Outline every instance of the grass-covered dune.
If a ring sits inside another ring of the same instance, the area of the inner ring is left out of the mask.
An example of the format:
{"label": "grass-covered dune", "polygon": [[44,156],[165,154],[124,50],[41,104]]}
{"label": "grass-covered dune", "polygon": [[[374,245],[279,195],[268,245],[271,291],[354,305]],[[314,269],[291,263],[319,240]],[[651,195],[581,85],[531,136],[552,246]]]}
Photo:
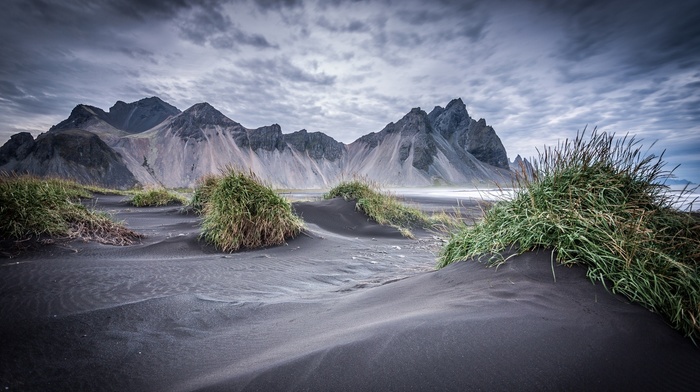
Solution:
{"label": "grass-covered dune", "polygon": [[144,190],[136,191],[129,202],[136,207],[151,207],[158,206],[181,205],[187,204],[189,201],[177,193],[163,188],[153,188]]}
{"label": "grass-covered dune", "polygon": [[242,248],[255,248],[283,244],[286,239],[298,235],[303,227],[303,221],[294,214],[288,201],[263,184],[252,173],[248,174],[228,168],[221,177],[205,178],[195,192],[194,209],[202,208],[202,238],[225,252],[232,252]]}
{"label": "grass-covered dune", "polygon": [[418,209],[406,205],[392,195],[381,190],[377,184],[367,180],[357,178],[353,180],[341,182],[323,195],[324,199],[331,199],[337,197],[341,197],[346,200],[354,200],[358,209],[364,213],[370,218],[382,225],[388,225],[396,227],[405,237],[413,237],[411,229],[418,227],[444,230],[445,227],[455,226],[458,221],[457,217],[444,213],[428,216]]}
{"label": "grass-covered dune", "polygon": [[581,263],[587,266],[589,279],[603,282],[610,291],[621,294],[665,316],[672,326],[691,338],[700,338],[700,221],[692,215],[673,208],[675,198],[662,183],[671,173],[664,170],[663,158],[644,154],[639,142],[632,137],[617,138],[594,130],[588,139],[584,132],[554,148],[546,148],[536,163],[536,174],[530,177],[521,176],[513,200],[499,202],[485,214],[483,221],[472,227],[466,227],[454,234],[440,253],[439,268],[458,261],[490,254],[490,262],[497,265],[505,261],[501,253],[513,247],[519,253],[541,248],[553,248],[558,262],[565,264]]}
{"label": "grass-covered dune", "polygon": [[0,175],[0,238],[4,240],[19,241],[34,238],[53,238],[94,240],[101,243],[119,245],[129,245],[142,236],[115,222],[106,214],[90,210],[80,203],[80,199],[87,199],[92,197],[93,192],[98,191],[105,194],[108,190],[87,187],[72,181],[59,179],[42,179],[30,176]]}

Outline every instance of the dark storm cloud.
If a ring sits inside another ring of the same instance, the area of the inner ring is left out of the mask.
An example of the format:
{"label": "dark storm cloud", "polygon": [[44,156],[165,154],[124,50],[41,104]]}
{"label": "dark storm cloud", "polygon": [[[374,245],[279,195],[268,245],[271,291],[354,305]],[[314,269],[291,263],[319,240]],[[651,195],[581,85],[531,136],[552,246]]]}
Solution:
{"label": "dark storm cloud", "polygon": [[262,49],[269,48],[279,48],[279,46],[275,44],[271,44],[265,37],[259,34],[247,34],[240,30],[236,29],[232,29],[227,34],[214,36],[209,39],[211,46],[218,49],[232,49],[239,45],[246,45]]}
{"label": "dark storm cloud", "polygon": [[249,34],[236,27],[228,15],[224,14],[222,10],[218,7],[202,8],[204,7],[197,7],[190,12],[187,16],[182,18],[179,24],[180,34],[186,39],[196,44],[201,45],[208,44],[217,49],[230,49],[240,45],[246,45],[261,48],[276,48],[277,46],[272,44],[263,36],[259,34]]}
{"label": "dark storm cloud", "polygon": [[231,49],[239,45],[246,45],[258,48],[277,48],[277,46],[270,43],[263,35],[246,33],[236,26],[222,8],[220,3],[216,3],[203,6],[193,7],[191,11],[184,13],[187,15],[180,18],[179,22],[180,34],[186,39],[196,44],[201,45],[208,44],[217,49]]}
{"label": "dark storm cloud", "polygon": [[363,32],[367,32],[371,30],[368,24],[360,20],[356,19],[348,21],[343,21],[339,24],[333,23],[324,16],[322,16],[317,19],[316,24],[320,27],[332,32],[346,32],[350,33]]}
{"label": "dark storm cloud", "polygon": [[158,63],[154,52],[146,49],[136,47],[116,46],[115,47],[105,46],[107,50],[119,52],[134,60],[145,60],[153,64],[157,65]]}
{"label": "dark storm cloud", "polygon": [[446,32],[439,34],[444,39],[453,39],[457,36],[465,37],[469,38],[471,42],[475,42],[484,37],[489,21],[488,16],[482,12],[478,11],[474,4],[468,2],[453,4],[449,2],[442,2],[442,7],[435,7],[439,10],[429,9],[412,9],[400,10],[395,14],[399,20],[410,26],[417,27],[446,24],[449,26],[443,26]]}
{"label": "dark storm cloud", "polygon": [[673,22],[668,28],[660,29],[657,40],[651,42],[651,46],[645,50],[639,50],[636,59],[638,63],[651,69],[670,64],[674,64],[681,68],[687,69],[700,68],[700,2],[691,3],[690,8],[680,7],[667,15],[666,19]]}
{"label": "dark storm cloud", "polygon": [[552,12],[553,17],[560,19],[566,28],[557,53],[558,57],[573,63],[584,62],[589,59],[600,60],[601,55],[620,59],[628,77],[636,77],[653,72],[664,66],[687,68],[700,67],[700,3],[691,1],[687,2],[660,2],[653,0],[642,0],[631,2],[620,0],[594,2],[545,2],[545,6]]}
{"label": "dark storm cloud", "polygon": [[11,99],[22,97],[25,95],[15,84],[9,81],[4,80],[0,80],[0,96],[5,97]]}
{"label": "dark storm cloud", "polygon": [[466,37],[473,43],[481,40],[485,36],[486,32],[489,22],[487,19],[479,19],[472,21],[466,21],[459,26],[456,32],[456,35]]}
{"label": "dark storm cloud", "polygon": [[303,5],[303,0],[253,0],[259,9],[263,11],[278,10],[284,8],[294,8],[299,7]]}
{"label": "dark storm cloud", "polygon": [[399,10],[396,14],[398,18],[404,22],[415,26],[419,26],[427,24],[431,24],[442,20],[445,18],[445,14],[441,12],[436,12],[432,10],[412,10]]}
{"label": "dark storm cloud", "polygon": [[[685,101],[680,105],[679,109],[681,114],[687,116],[691,121],[696,123],[700,123],[700,98],[698,98],[696,93],[693,99]],[[700,156],[700,149],[698,152]]]}
{"label": "dark storm cloud", "polygon": [[305,70],[288,62],[285,58],[275,58],[266,60],[258,59],[243,60],[238,62],[242,67],[248,69],[257,74],[266,76],[273,80],[277,80],[281,77],[288,82],[329,86],[334,84],[336,77],[332,75],[328,75],[322,72],[312,72],[309,70]]}
{"label": "dark storm cloud", "polygon": [[216,8],[201,8],[199,7],[191,11],[191,12],[179,22],[180,34],[185,38],[197,44],[204,45],[211,37],[225,33],[232,27],[232,23],[229,17]]}
{"label": "dark storm cloud", "polygon": [[409,48],[419,46],[423,44],[427,41],[428,37],[415,32],[394,31],[390,33],[388,39],[392,45],[397,45],[403,48]]}
{"label": "dark storm cloud", "polygon": [[142,21],[155,19],[170,19],[183,9],[188,9],[195,5],[210,5],[214,3],[210,1],[184,0],[144,0],[86,1],[82,0],[72,1],[29,0],[24,2],[10,1],[10,6],[4,9],[29,14],[32,19],[42,23],[59,25],[92,24],[123,17]]}

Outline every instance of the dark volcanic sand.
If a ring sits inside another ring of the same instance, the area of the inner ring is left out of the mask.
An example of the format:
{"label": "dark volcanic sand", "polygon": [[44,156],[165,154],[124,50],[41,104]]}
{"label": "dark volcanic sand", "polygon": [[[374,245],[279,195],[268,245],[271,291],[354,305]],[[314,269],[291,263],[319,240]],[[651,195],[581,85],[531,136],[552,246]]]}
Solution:
{"label": "dark volcanic sand", "polygon": [[[353,204],[338,199],[295,204],[296,210],[306,220],[308,231],[284,246],[224,255],[198,241],[198,218],[171,207],[138,209],[125,206],[120,197],[100,196],[95,204],[148,236],[140,245],[120,247],[78,242],[50,246],[0,261],[0,388],[12,391],[125,390],[140,391],[329,390],[700,390],[700,349],[668,326],[659,316],[606,291],[601,284],[592,285],[582,268],[555,267],[556,283],[552,277],[549,252],[529,253],[515,258],[496,270],[473,262],[458,263],[433,272],[439,242],[431,233],[418,233],[418,240],[403,239],[394,229],[376,225],[354,210]],[[455,199],[412,199],[431,212],[440,204],[449,212]],[[477,209],[475,202],[461,208]]]}

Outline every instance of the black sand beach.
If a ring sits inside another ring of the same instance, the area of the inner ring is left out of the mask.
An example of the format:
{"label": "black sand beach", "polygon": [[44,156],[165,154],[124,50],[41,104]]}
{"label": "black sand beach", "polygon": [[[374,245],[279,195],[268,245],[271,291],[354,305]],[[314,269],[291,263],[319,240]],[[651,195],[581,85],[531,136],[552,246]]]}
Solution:
{"label": "black sand beach", "polygon": [[[152,391],[384,390],[388,391],[463,390],[700,390],[700,348],[669,327],[661,317],[587,280],[584,269],[555,266],[553,279],[550,251],[521,255],[495,270],[474,262],[460,262],[435,272],[434,265],[441,240],[430,232],[417,232],[414,240],[404,238],[395,229],[374,224],[343,200],[297,202],[294,207],[306,222],[307,231],[283,246],[226,255],[199,241],[198,216],[180,213],[178,207],[129,208],[119,196],[99,196],[94,204],[148,237],[139,245],[120,247],[73,241],[49,246],[0,259],[0,389],[15,391],[123,390]],[[456,199],[410,199],[427,211],[457,207]],[[459,207],[465,214],[479,211],[475,201],[463,201]]]}

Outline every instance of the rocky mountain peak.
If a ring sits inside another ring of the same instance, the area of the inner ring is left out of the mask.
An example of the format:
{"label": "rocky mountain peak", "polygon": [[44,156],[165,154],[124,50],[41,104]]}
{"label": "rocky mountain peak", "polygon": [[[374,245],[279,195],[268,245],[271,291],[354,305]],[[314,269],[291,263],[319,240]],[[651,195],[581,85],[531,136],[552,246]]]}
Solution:
{"label": "rocky mountain peak", "polygon": [[267,151],[272,151],[274,150],[283,151],[286,146],[284,142],[281,127],[277,124],[273,124],[269,126],[265,126],[249,131],[248,134],[249,144],[252,150],[255,151],[259,149],[263,149]]}
{"label": "rocky mountain peak", "polygon": [[449,140],[455,132],[468,128],[471,119],[461,98],[451,100],[444,109],[438,106],[432,111],[429,117],[435,130],[439,132],[444,138]]}
{"label": "rocky mountain peak", "polygon": [[429,120],[431,124],[435,124],[435,120],[443,113],[445,109],[440,106],[435,106],[431,112],[428,115]]}
{"label": "rocky mountain peak", "polygon": [[179,114],[180,110],[156,97],[152,97],[129,103],[118,101],[106,112],[98,107],[82,104],[75,107],[68,118],[60,123],[51,127],[50,131],[73,129],[81,129],[85,130],[100,123],[107,124],[111,127],[130,133],[139,133],[149,129],[159,124],[167,118]]}
{"label": "rocky mountain peak", "polygon": [[127,168],[118,154],[95,134],[90,132],[78,129],[55,129],[54,131],[41,134],[34,140],[30,134],[22,133],[15,135],[4,146],[0,147],[0,164],[4,170],[20,173],[29,173],[39,176],[70,178],[85,184],[97,184],[108,187],[125,188],[133,187],[137,182],[131,171]]}
{"label": "rocky mountain peak", "polygon": [[461,98],[458,98],[451,100],[447,105],[445,109],[448,110],[462,110],[466,113],[466,107],[464,103]]}
{"label": "rocky mountain peak", "polygon": [[509,169],[509,161],[507,157],[506,151],[500,139],[493,128],[487,125],[483,118],[478,121],[472,121],[466,133],[460,134],[458,139],[461,146],[478,159],[493,166],[505,169]]}
{"label": "rocky mountain peak", "polygon": [[169,117],[179,114],[180,110],[157,97],[143,98],[137,102],[127,103],[118,100],[109,110],[109,120],[110,124],[117,128],[130,133],[139,133],[147,130],[159,124]]}
{"label": "rocky mountain peak", "polygon": [[345,150],[345,145],[326,135],[320,132],[309,133],[306,129],[288,134],[283,135],[284,141],[292,148],[298,151],[307,153],[312,158],[318,160],[324,159],[334,162],[341,158]]}
{"label": "rocky mountain peak", "polygon": [[93,106],[82,104],[78,104],[71,112],[70,116],[66,119],[50,128],[49,132],[68,129],[81,129],[86,127],[97,121],[103,121],[109,123],[108,119],[109,115],[101,109]]}
{"label": "rocky mountain peak", "polygon": [[11,137],[0,149],[0,166],[4,165],[13,159],[19,161],[23,160],[25,158],[30,154],[34,147],[34,137],[28,132],[21,132],[11,136]]}
{"label": "rocky mountain peak", "polygon": [[194,105],[171,119],[169,124],[175,135],[179,136],[183,139],[193,138],[197,140],[201,140],[205,138],[203,131],[204,128],[219,127],[228,129],[232,128],[244,132],[243,127],[238,123],[230,119],[224,115],[207,102],[203,102]]}
{"label": "rocky mountain peak", "polygon": [[354,142],[365,144],[371,148],[377,147],[388,135],[398,133],[403,137],[409,137],[421,133],[425,134],[432,132],[432,128],[426,112],[419,107],[412,109],[398,121],[389,123],[378,133],[372,132],[361,137]]}
{"label": "rocky mountain peak", "polygon": [[241,125],[227,117],[207,102],[203,102],[194,105],[183,112],[181,117],[187,118],[195,123],[203,125],[209,125],[230,126]]}
{"label": "rocky mountain peak", "polygon": [[403,134],[430,133],[432,129],[427,113],[419,108],[414,108],[395,124],[392,130],[394,132],[398,131]]}
{"label": "rocky mountain peak", "polygon": [[510,167],[510,170],[517,174],[517,175],[524,176],[529,178],[533,178],[535,171],[533,166],[527,158],[523,158],[518,154],[513,161],[509,163]]}

